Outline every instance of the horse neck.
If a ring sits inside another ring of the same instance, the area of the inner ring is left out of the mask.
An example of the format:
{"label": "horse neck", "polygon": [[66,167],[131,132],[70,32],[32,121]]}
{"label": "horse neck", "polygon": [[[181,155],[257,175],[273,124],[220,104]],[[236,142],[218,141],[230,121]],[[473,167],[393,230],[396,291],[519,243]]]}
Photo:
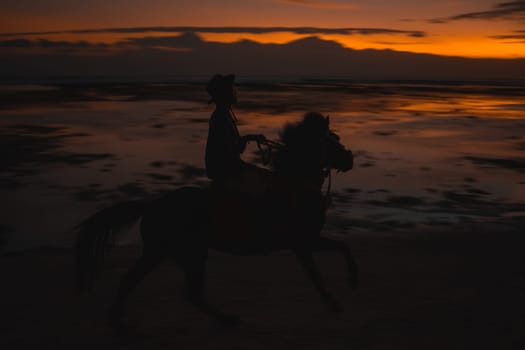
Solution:
{"label": "horse neck", "polygon": [[309,154],[298,154],[298,152],[287,152],[283,154],[280,154],[280,158],[278,162],[278,167],[276,171],[279,175],[289,180],[289,182],[295,184],[300,187],[308,188],[316,191],[320,191],[324,180],[323,169],[316,157]]}

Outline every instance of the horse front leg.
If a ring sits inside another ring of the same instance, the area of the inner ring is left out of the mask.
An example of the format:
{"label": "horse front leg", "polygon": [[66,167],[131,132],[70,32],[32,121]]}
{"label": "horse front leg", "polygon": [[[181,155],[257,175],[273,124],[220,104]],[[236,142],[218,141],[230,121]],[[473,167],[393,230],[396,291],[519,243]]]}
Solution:
{"label": "horse front leg", "polygon": [[347,280],[352,289],[357,289],[358,285],[358,267],[353,255],[348,245],[344,242],[323,237],[319,237],[319,238],[312,246],[315,251],[336,251],[341,253],[345,259],[347,266]]}
{"label": "horse front leg", "polygon": [[111,328],[116,332],[125,331],[126,327],[121,322],[122,311],[124,303],[133,289],[160,263],[162,259],[161,256],[143,255],[126,273],[121,279],[116,298],[111,308],[108,321]]}
{"label": "horse front leg", "polygon": [[319,293],[322,299],[328,306],[331,311],[338,312],[342,312],[342,307],[338,301],[329,293],[325,287],[324,283],[318,270],[312,255],[312,251],[304,249],[296,249],[295,253],[300,263],[307,273],[310,279]]}
{"label": "horse front leg", "polygon": [[197,251],[188,250],[194,253],[191,258],[186,258],[181,262],[178,256],[174,258],[181,264],[185,273],[187,287],[186,296],[190,302],[196,306],[201,310],[222,324],[232,326],[237,326],[242,322],[239,316],[222,312],[213,305],[209,303],[205,295],[205,274],[207,258],[207,251],[205,251],[201,254]]}

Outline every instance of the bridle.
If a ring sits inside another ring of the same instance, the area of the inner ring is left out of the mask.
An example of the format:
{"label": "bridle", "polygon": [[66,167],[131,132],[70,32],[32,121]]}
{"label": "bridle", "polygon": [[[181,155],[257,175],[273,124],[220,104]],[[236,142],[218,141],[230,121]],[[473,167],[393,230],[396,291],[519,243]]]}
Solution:
{"label": "bridle", "polygon": [[[325,196],[326,198],[330,198],[331,194],[331,189],[332,179],[331,174],[332,168],[330,167],[328,167],[324,169],[324,178],[327,178],[328,180],[327,188],[326,191]],[[323,181],[324,183],[324,180]]]}
{"label": "bridle", "polygon": [[[269,165],[271,162],[273,155],[273,150],[277,149],[281,149],[285,147],[285,145],[279,142],[268,140],[261,141],[257,140],[257,146],[260,153],[262,157],[262,161],[264,165]],[[262,145],[266,146],[266,151],[262,146]]]}
{"label": "bridle", "polygon": [[[276,141],[268,140],[261,141],[257,140],[257,146],[259,151],[262,157],[262,161],[264,165],[269,165],[273,156],[273,150],[285,148],[285,145],[281,143]],[[329,200],[331,196],[332,178],[331,174],[332,172],[332,166],[327,166],[322,169],[322,177],[323,179],[322,183],[324,184],[326,178],[327,180],[327,187],[324,196],[326,198]],[[332,133],[333,132],[328,131],[325,137],[329,140],[334,140],[338,141],[338,136]],[[266,145],[266,150],[262,147]]]}

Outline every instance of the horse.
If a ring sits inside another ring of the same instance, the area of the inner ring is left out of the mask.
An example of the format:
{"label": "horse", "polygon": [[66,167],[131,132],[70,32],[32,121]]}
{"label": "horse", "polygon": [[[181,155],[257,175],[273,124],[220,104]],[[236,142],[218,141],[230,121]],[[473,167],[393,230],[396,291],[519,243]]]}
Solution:
{"label": "horse", "polygon": [[257,198],[212,184],[208,187],[185,186],[174,190],[154,199],[128,201],[111,206],[92,215],[76,227],[78,232],[75,251],[76,263],[76,274],[79,291],[91,288],[94,280],[101,268],[104,252],[117,235],[132,226],[140,219],[140,230],[142,241],[142,255],[121,279],[116,298],[110,310],[109,323],[112,327],[120,327],[125,302],[131,291],[161,262],[172,258],[184,272],[188,300],[217,321],[228,324],[237,324],[241,321],[237,315],[229,314],[217,309],[207,301],[204,289],[205,273],[209,249],[237,255],[260,255],[283,250],[292,250],[319,293],[321,298],[331,311],[341,311],[340,303],[326,290],[312,255],[316,251],[336,251],[342,253],[346,261],[347,281],[351,287],[356,288],[358,283],[357,265],[350,249],[344,242],[321,236],[329,200],[323,192],[323,185],[331,170],[345,172],[353,168],[353,154],[340,143],[340,137],[329,129],[329,118],[311,111],[296,123],[287,123],[281,131],[279,142],[272,142],[273,155],[271,165],[272,171],[267,174],[268,185],[264,196]]}

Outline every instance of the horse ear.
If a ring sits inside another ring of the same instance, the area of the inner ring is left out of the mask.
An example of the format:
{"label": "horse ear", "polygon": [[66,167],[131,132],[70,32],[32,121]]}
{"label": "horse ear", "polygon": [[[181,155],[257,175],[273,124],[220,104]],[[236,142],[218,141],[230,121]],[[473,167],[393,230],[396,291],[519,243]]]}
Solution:
{"label": "horse ear", "polygon": [[327,126],[329,126],[330,121],[329,118],[330,118],[328,114],[325,118]]}

